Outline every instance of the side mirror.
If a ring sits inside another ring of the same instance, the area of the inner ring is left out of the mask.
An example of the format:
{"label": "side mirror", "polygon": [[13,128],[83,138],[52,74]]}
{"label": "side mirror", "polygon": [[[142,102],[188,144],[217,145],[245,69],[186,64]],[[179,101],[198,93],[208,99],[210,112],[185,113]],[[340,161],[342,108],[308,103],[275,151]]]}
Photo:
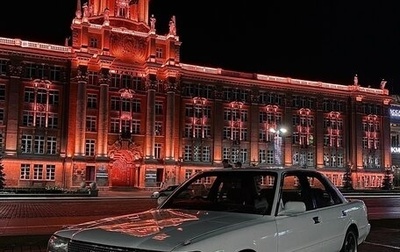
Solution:
{"label": "side mirror", "polygon": [[306,207],[304,202],[298,201],[288,201],[284,206],[284,208],[280,211],[278,215],[292,215],[302,213],[306,211]]}

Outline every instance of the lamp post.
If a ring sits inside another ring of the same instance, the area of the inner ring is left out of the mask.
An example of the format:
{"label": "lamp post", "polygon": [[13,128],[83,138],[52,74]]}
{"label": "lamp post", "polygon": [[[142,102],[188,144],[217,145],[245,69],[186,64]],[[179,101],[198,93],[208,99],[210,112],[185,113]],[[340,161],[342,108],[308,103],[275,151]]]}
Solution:
{"label": "lamp post", "polygon": [[274,149],[273,147],[274,153],[274,163],[277,165],[282,165],[282,161],[283,157],[282,152],[282,137],[281,135],[286,133],[287,131],[287,129],[285,128],[281,128],[277,129],[273,128],[270,128],[270,132],[274,134]]}

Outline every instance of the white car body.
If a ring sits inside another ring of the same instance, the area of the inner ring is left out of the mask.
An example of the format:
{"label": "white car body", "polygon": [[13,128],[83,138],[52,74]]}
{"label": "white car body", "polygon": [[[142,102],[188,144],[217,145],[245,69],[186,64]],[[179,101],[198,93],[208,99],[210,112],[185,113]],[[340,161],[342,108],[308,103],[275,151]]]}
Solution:
{"label": "white car body", "polygon": [[[356,251],[358,245],[365,240],[370,231],[370,225],[367,218],[367,210],[364,202],[359,200],[347,201],[325,176],[315,171],[291,169],[226,168],[199,173],[184,183],[169,196],[160,204],[158,208],[139,213],[103,219],[69,227],[56,232],[49,240],[48,251],[66,252],[85,251],[96,251],[185,252],[245,252],[311,251]],[[199,181],[207,181],[205,188],[198,187]],[[314,195],[321,187],[325,189],[324,194]],[[303,196],[299,195],[299,189],[308,190]],[[257,194],[246,193],[250,187]],[[303,186],[303,181],[311,186]]]}

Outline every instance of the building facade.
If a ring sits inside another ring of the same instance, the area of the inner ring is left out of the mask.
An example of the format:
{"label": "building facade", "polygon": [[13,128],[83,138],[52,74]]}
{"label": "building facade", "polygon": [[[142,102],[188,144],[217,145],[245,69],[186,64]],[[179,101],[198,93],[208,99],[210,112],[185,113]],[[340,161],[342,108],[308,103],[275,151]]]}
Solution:
{"label": "building facade", "polygon": [[393,186],[398,187],[400,186],[400,97],[397,95],[393,95],[393,98],[390,109],[391,136],[391,144],[392,162],[392,166],[390,172],[393,177]]}
{"label": "building facade", "polygon": [[168,23],[169,31],[167,35],[158,35],[155,27],[156,17],[149,15],[149,0],[90,0],[83,5],[77,0],[77,9],[71,25],[72,38],[63,45],[39,43],[17,39],[0,38],[0,136],[7,187],[52,186],[70,188],[79,187],[82,183],[96,182],[99,188],[145,188],[158,187],[164,183],[170,184],[179,183],[199,170],[222,167],[222,160],[227,159],[233,164],[241,161],[242,166],[273,167],[296,167],[321,170],[339,187],[343,186],[345,172],[351,173],[354,188],[381,188],[386,168],[391,166],[390,122],[389,109],[392,99],[383,84],[380,89],[361,87],[356,77],[348,84],[336,84],[243,72],[180,63],[180,43],[174,15]]}

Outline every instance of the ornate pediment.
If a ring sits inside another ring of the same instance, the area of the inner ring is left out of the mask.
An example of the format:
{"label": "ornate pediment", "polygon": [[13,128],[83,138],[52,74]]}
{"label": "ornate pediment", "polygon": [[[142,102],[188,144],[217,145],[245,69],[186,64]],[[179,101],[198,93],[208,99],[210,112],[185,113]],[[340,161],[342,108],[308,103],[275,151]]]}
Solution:
{"label": "ornate pediment", "polygon": [[145,63],[146,56],[147,52],[147,41],[143,38],[137,37],[127,34],[114,33],[111,38],[111,48],[110,50],[112,55],[121,60],[141,64]]}

